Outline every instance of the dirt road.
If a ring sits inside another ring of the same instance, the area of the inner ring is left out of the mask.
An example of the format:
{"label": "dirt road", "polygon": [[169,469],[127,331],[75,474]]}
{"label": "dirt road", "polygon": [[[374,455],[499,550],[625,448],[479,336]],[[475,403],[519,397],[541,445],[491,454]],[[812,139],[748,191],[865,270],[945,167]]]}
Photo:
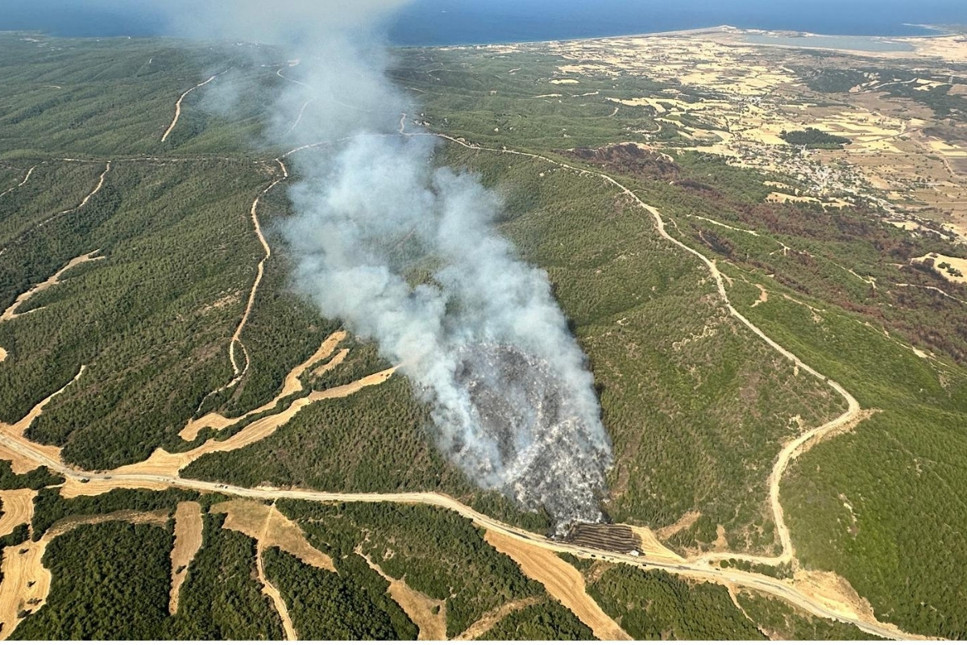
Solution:
{"label": "dirt road", "polygon": [[[443,494],[427,492],[403,493],[333,493],[298,489],[248,488],[182,478],[166,464],[161,468],[150,468],[150,460],[108,473],[83,472],[64,465],[58,449],[36,445],[24,438],[23,431],[56,393],[37,406],[26,419],[12,426],[0,426],[0,451],[16,455],[22,460],[45,466],[64,475],[80,494],[87,494],[83,488],[91,484],[91,495],[119,488],[139,488],[160,489],[175,487],[204,492],[216,492],[241,498],[274,502],[279,499],[295,499],[318,502],[425,504],[452,511],[471,521],[501,543],[518,553],[529,552],[531,560],[538,561],[537,552],[569,553],[581,557],[670,572],[678,575],[761,591],[780,598],[819,617],[850,623],[870,634],[895,639],[914,639],[918,637],[854,611],[840,610],[834,600],[818,597],[821,589],[802,588],[786,581],[734,569],[721,569],[704,560],[670,562],[665,553],[634,556],[567,544],[513,527],[493,519]],[[731,313],[757,336],[801,369],[827,382],[847,401],[848,410],[838,418],[806,433],[785,447],[778,457],[770,478],[770,496],[785,557],[792,557],[792,546],[778,499],[779,481],[789,462],[823,436],[848,428],[860,418],[860,404],[841,386],[825,378],[770,338],[734,308],[728,298],[723,277],[712,261],[669,235],[659,212],[639,199],[634,193],[607,175],[581,169],[537,155],[509,150],[489,150],[498,153],[514,154],[544,160],[583,175],[600,177],[626,194],[652,216],[661,235],[675,245],[695,256],[707,266],[718,286],[719,293]],[[233,450],[264,438],[288,419],[275,418],[261,426],[259,421],[232,439],[209,446],[209,450]],[[310,395],[301,406],[319,400],[350,395],[360,389],[384,382],[394,371],[389,370],[349,385]],[[265,581],[260,556],[257,562],[259,574],[286,624],[286,635],[291,638],[296,635],[277,590]],[[443,137],[474,150],[488,150],[448,137]],[[742,554],[724,554],[728,557],[749,557]],[[611,632],[603,622],[597,629]]]}
{"label": "dirt road", "polygon": [[405,581],[392,578],[359,547],[354,551],[366,561],[369,567],[389,583],[387,593],[403,610],[406,615],[419,629],[418,640],[427,641],[446,641],[446,601],[431,598],[411,588]]}
{"label": "dirt road", "polygon": [[182,104],[187,95],[196,90],[210,83],[216,79],[218,75],[213,75],[208,79],[191,88],[183,93],[176,102],[174,118],[171,123],[161,138],[161,142],[164,144],[176,126],[180,118],[182,110]]}
{"label": "dirt road", "polygon": [[661,570],[699,580],[735,585],[764,592],[782,599],[819,617],[849,623],[868,633],[891,639],[910,640],[923,638],[903,631],[897,627],[832,609],[829,603],[811,596],[788,582],[763,575],[732,569],[720,569],[708,563],[698,562],[669,563],[664,559],[654,560],[647,553],[637,556],[608,552],[559,542],[497,521],[443,494],[427,492],[403,493],[333,493],[295,489],[282,490],[268,487],[247,488],[230,485],[148,473],[128,472],[123,474],[86,472],[73,469],[22,437],[0,431],[0,445],[37,465],[43,465],[71,480],[102,483],[107,491],[116,488],[140,488],[157,489],[174,487],[206,493],[218,493],[241,498],[273,502],[280,499],[294,499],[323,503],[391,503],[428,505],[452,511],[471,521],[481,528],[537,548],[615,563],[622,563],[647,569]]}
{"label": "dirt road", "polygon": [[24,314],[17,313],[18,308],[28,301],[35,295],[60,283],[63,275],[75,267],[84,263],[104,259],[103,257],[98,256],[99,249],[92,252],[75,258],[45,281],[37,285],[20,295],[11,306],[0,315],[0,322],[9,322]]}
{"label": "dirt road", "polygon": [[261,538],[256,541],[256,562],[257,576],[263,587],[263,593],[271,599],[282,622],[286,640],[296,642],[299,638],[285,603],[279,591],[268,579],[265,573],[263,558],[265,540],[270,528],[272,514],[267,514]]}
{"label": "dirt road", "polygon": [[[303,390],[302,377],[307,370],[331,356],[336,347],[345,340],[347,336],[346,332],[341,331],[333,334],[324,341],[317,352],[304,362],[291,370],[284,380],[282,389],[277,396],[267,403],[236,418],[229,418],[217,413],[209,413],[198,419],[190,420],[180,432],[179,436],[185,441],[191,442],[195,440],[199,432],[206,427],[218,430],[227,428],[248,418],[272,410],[282,400]],[[326,365],[333,365],[334,361],[344,359],[349,350],[345,350]],[[320,370],[327,366],[320,366]]]}
{"label": "dirt road", "polygon": [[33,166],[27,171],[25,178],[21,182],[14,186],[1,193],[0,194],[0,198],[1,198],[9,194],[18,188],[22,187],[28,182],[31,177],[37,166]]}
{"label": "dirt road", "polygon": [[652,560],[647,553],[640,556],[613,553],[562,543],[497,521],[445,495],[438,493],[331,493],[298,489],[284,490],[261,487],[251,489],[229,485],[160,475],[130,473],[122,475],[83,472],[73,469],[35,449],[27,440],[0,433],[0,444],[30,460],[76,480],[104,481],[114,487],[175,487],[209,493],[220,493],[241,498],[271,501],[282,499],[294,499],[324,503],[374,503],[423,504],[454,511],[484,529],[550,551],[658,570],[722,584],[730,583],[774,595],[819,617],[853,624],[865,632],[886,638],[907,640],[923,638],[905,632],[891,625],[860,619],[831,610],[820,600],[812,598],[789,583],[763,575],[732,569],[720,569],[703,562],[687,562],[676,564]]}
{"label": "dirt road", "polygon": [[[667,232],[664,218],[656,208],[646,203],[630,189],[605,173],[580,168],[540,155],[505,148],[499,149],[487,148],[445,135],[433,133],[406,134],[401,121],[401,134],[408,136],[431,136],[445,139],[470,150],[516,155],[539,160],[587,177],[598,177],[617,189],[650,215],[661,237],[687,253],[692,255],[705,265],[716,283],[718,293],[731,315],[769,346],[794,364],[799,369],[826,383],[847,402],[847,410],[837,418],[807,432],[785,446],[779,455],[769,478],[770,500],[777,532],[783,552],[776,559],[737,553],[717,554],[717,558],[732,558],[766,563],[787,562],[793,560],[794,552],[790,534],[784,519],[784,513],[779,500],[779,488],[783,474],[790,461],[815,443],[817,439],[852,427],[861,420],[861,408],[857,400],[842,386],[806,364],[794,354],[772,339],[734,307],[728,295],[723,276],[713,261],[698,251],[680,241]],[[708,556],[700,556],[702,560],[708,560]]]}
{"label": "dirt road", "polygon": [[589,627],[597,639],[606,641],[633,640],[615,621],[611,616],[607,615],[586,591],[584,577],[576,568],[553,553],[545,549],[502,533],[488,531],[485,535],[485,540],[500,552],[508,556],[516,562],[526,576],[541,583],[550,595],[567,608],[584,624]]}
{"label": "dirt road", "polygon": [[[229,383],[208,394],[203,400],[202,404],[211,396],[231,388],[238,384],[248,371],[250,364],[249,355],[241,338],[242,334],[249,319],[260,287],[265,274],[265,264],[271,257],[272,253],[271,248],[264,235],[258,216],[258,206],[264,196],[289,177],[288,170],[281,159],[275,159],[283,173],[282,177],[274,181],[257,195],[250,209],[250,215],[256,235],[264,251],[263,257],[257,265],[257,271],[255,280],[251,289],[243,315],[230,341],[229,348],[229,355],[234,377]],[[236,354],[236,346],[241,347],[245,362],[244,367],[240,367]]]}
{"label": "dirt road", "polygon": [[[100,175],[98,181],[92,191],[85,196],[78,206],[61,211],[48,217],[35,226],[20,234],[19,240],[32,231],[46,226],[51,222],[59,218],[73,213],[80,210],[90,202],[103,188],[105,184],[107,176],[112,169],[112,161],[106,161],[105,169]],[[84,163],[88,163],[82,160],[65,159],[62,161],[78,161]],[[0,250],[0,254],[6,252],[6,248]]]}

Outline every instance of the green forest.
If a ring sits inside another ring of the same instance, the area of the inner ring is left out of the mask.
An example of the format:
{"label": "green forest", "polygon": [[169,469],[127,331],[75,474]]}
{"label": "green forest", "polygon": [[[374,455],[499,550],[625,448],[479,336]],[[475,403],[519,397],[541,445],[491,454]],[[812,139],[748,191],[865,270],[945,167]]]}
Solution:
{"label": "green forest", "polygon": [[[426,128],[482,146],[440,143],[435,163],[470,171],[501,198],[498,226],[521,258],[544,270],[591,369],[615,456],[602,509],[611,521],[657,528],[697,516],[664,542],[682,556],[713,549],[775,556],[779,550],[767,480],[785,442],[840,415],[847,406],[826,381],[835,380],[855,396],[870,418],[793,459],[779,491],[800,567],[841,574],[879,617],[915,634],[967,638],[967,477],[967,328],[964,315],[967,287],[912,259],[933,252],[962,257],[964,248],[927,231],[916,237],[887,223],[878,205],[860,200],[838,210],[807,203],[771,203],[767,181],[798,185],[790,176],[760,173],[693,149],[680,120],[660,119],[650,105],[614,107],[613,99],[672,94],[689,103],[720,97],[635,75],[588,72],[574,96],[550,82],[566,58],[533,45],[512,53],[486,48],[395,51],[389,78],[417,96]],[[67,465],[100,472],[147,459],[158,447],[174,453],[239,432],[243,423],[184,442],[178,431],[208,411],[233,417],[265,405],[281,391],[284,377],[341,327],[296,292],[282,228],[292,214],[285,183],[262,198],[258,215],[273,250],[241,338],[250,367],[235,386],[228,351],[264,254],[249,217],[254,198],[280,177],[276,151],[263,142],[283,53],[155,40],[30,39],[0,35],[0,312],[78,257],[97,252],[0,324],[0,423],[12,425],[65,385],[25,433],[29,440],[60,448]],[[45,606],[21,622],[14,635],[22,639],[279,639],[283,622],[258,581],[256,540],[223,528],[224,517],[207,513],[212,497],[174,487],[163,491],[125,490],[67,500],[59,492],[65,478],[44,467],[20,475],[0,460],[0,490],[38,490],[31,520],[0,539],[11,548],[86,518],[128,512],[171,514],[183,500],[203,502],[203,545],[189,567],[176,616],[168,615],[173,521],[164,526],[113,521],[74,528],[52,540],[43,559],[54,580]],[[261,551],[266,576],[279,589],[300,636],[309,639],[415,639],[417,627],[387,594],[388,583],[366,563],[365,555],[391,577],[443,604],[450,639],[510,602],[521,606],[491,627],[483,639],[589,639],[590,629],[484,539],[483,531],[455,513],[431,507],[390,504],[319,504],[283,499],[277,505],[336,566],[336,573],[310,567],[280,548]],[[494,491],[481,491],[439,453],[431,412],[399,373],[380,386],[309,406],[271,436],[242,450],[206,455],[179,473],[186,478],[249,487],[346,492],[443,492],[496,519],[546,535],[552,528],[546,512],[523,512]],[[575,559],[593,599],[633,637],[641,639],[851,639],[867,636],[848,625],[812,618],[774,598],[659,572]],[[947,116],[961,114],[967,100],[945,84],[922,92],[905,85],[911,70],[872,66],[859,72],[795,70],[812,92],[836,95],[872,78],[895,79],[887,91]],[[791,364],[737,319],[723,301],[705,263],[660,235],[654,216],[597,173],[606,173],[663,214],[665,232],[714,262],[735,310],[826,377],[817,378]],[[373,344],[350,337],[346,362],[322,377],[306,377],[301,394],[344,385],[388,367]],[[838,149],[851,141],[811,128],[782,135],[790,145]],[[217,71],[217,80],[185,98],[181,120],[169,139],[161,141],[179,95]],[[213,95],[229,86],[239,95],[231,111],[215,109]],[[790,568],[743,567],[788,578]],[[641,138],[664,153],[620,144]]]}

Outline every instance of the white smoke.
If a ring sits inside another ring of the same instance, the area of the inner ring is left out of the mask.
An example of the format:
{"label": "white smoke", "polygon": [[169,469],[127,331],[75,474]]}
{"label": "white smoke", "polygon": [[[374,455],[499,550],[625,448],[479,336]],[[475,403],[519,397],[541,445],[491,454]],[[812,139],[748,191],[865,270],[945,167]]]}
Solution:
{"label": "white smoke", "polygon": [[546,272],[522,262],[493,224],[502,204],[474,175],[435,166],[436,139],[424,132],[397,133],[402,113],[413,111],[409,101],[386,80],[387,52],[379,43],[378,27],[400,2],[377,0],[349,3],[245,0],[207,3],[201,8],[178,2],[188,13],[178,14],[180,23],[207,30],[207,35],[276,42],[300,62],[281,71],[286,78],[268,133],[277,146],[327,142],[324,146],[291,157],[297,179],[288,192],[296,214],[283,230],[298,263],[294,283],[329,317],[340,318],[355,335],[376,341],[384,357],[398,365],[432,407],[438,448],[483,488],[499,490],[529,509],[546,508],[561,527],[575,520],[598,521],[611,450],[585,359],[553,297]]}

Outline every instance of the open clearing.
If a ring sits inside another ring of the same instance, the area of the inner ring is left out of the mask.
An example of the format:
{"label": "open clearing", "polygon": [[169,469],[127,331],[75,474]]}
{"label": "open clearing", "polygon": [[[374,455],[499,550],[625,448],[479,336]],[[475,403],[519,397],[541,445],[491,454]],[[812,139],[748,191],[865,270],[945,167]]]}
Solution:
{"label": "open clearing", "polygon": [[[185,441],[191,442],[195,440],[202,429],[209,428],[220,430],[227,428],[251,416],[272,410],[280,401],[301,391],[304,387],[301,379],[306,370],[329,357],[338,345],[342,343],[347,336],[346,332],[341,331],[332,335],[324,341],[318,350],[306,361],[292,369],[283,381],[282,389],[276,397],[264,405],[257,408],[238,418],[227,418],[217,413],[209,413],[198,419],[190,421],[180,432],[179,436]],[[343,351],[348,354],[348,349]]]}
{"label": "open clearing", "polygon": [[174,615],[178,610],[180,589],[187,576],[189,566],[202,545],[204,523],[200,504],[191,501],[179,503],[175,513],[175,536],[173,549],[171,554],[172,572],[172,580],[169,607],[169,614]]}
{"label": "open clearing", "polygon": [[17,526],[31,523],[34,509],[34,500],[38,492],[30,489],[0,491],[0,501],[2,501],[2,516],[0,516],[0,537],[10,535]]}
{"label": "open clearing", "polygon": [[50,539],[45,538],[39,541],[8,547],[3,550],[3,579],[0,583],[0,639],[8,639],[21,620],[21,610],[27,614],[36,612],[44,604],[49,593],[52,576],[50,571],[41,563]]}
{"label": "open clearing", "polygon": [[90,525],[113,521],[126,521],[134,523],[147,523],[164,526],[168,518],[168,512],[138,513],[124,511],[106,515],[67,519],[56,523],[39,541],[30,541],[3,549],[2,578],[0,582],[0,640],[8,639],[24,617],[39,610],[45,603],[49,593],[52,580],[51,572],[43,566],[43,558],[50,541],[82,525]]}
{"label": "open clearing", "polygon": [[485,540],[500,552],[510,557],[518,564],[525,575],[541,583],[552,597],[569,609],[587,626],[592,630],[596,638],[603,640],[633,640],[611,617],[607,615],[586,591],[584,578],[577,569],[554,554],[540,548],[529,545],[492,531],[486,531]]}
{"label": "open clearing", "polygon": [[[643,566],[665,568],[697,578],[720,581],[727,576],[728,580],[752,588],[769,591],[821,616],[848,620],[867,632],[893,637],[909,638],[914,636],[876,621],[858,620],[831,610],[819,599],[813,599],[786,583],[762,575],[730,570],[726,574],[707,562],[688,562],[677,566],[651,559],[647,555],[633,557],[552,543],[537,536],[529,537],[502,525],[445,496],[432,493],[380,494],[351,494],[249,489],[221,484],[183,480],[176,476],[180,466],[207,452],[237,449],[268,436],[284,422],[268,417],[268,428],[247,428],[227,442],[210,441],[196,451],[182,455],[171,455],[159,450],[146,462],[125,467],[107,474],[79,473],[64,466],[57,451],[50,456],[17,433],[0,435],[8,447],[75,480],[88,479],[70,485],[70,494],[95,494],[116,488],[163,488],[177,486],[267,500],[289,497],[318,501],[429,503],[453,510],[483,526],[497,540],[522,550],[520,555],[533,575],[547,578],[549,586],[574,605],[565,604],[594,630],[613,638],[628,637],[583,591],[583,579],[575,568],[553,555],[553,551],[565,551]],[[550,162],[569,170],[598,176],[631,198],[653,217],[661,235],[707,266],[730,313],[779,353],[794,363],[795,367],[821,378],[825,378],[764,333],[731,305],[725,287],[725,281],[713,261],[668,234],[661,214],[626,187],[604,173],[583,171],[559,162]],[[805,434],[786,448],[774,468],[770,488],[775,494],[771,499],[784,549],[783,558],[791,557],[791,544],[778,501],[778,483],[792,453],[815,438],[850,424],[859,414],[859,406],[848,392],[834,381],[826,381],[850,403],[849,410],[833,421]],[[364,388],[384,383],[396,370],[392,369],[363,378],[351,384],[312,394],[296,402],[302,406],[317,400],[347,396]],[[284,602],[262,574],[266,594],[273,598],[290,636],[294,635]],[[526,156],[549,161],[546,157],[504,149],[493,152]],[[737,554],[726,554],[724,558],[737,557],[749,560],[768,560]],[[447,137],[460,145],[476,150],[488,150]],[[260,556],[257,563],[261,572]]]}
{"label": "open clearing", "polygon": [[[380,385],[388,380],[396,372],[395,367],[349,384],[310,394],[293,402],[282,412],[264,417],[253,422],[231,437],[223,441],[211,439],[198,448],[182,453],[171,453],[159,448],[144,462],[121,467],[111,472],[116,475],[148,474],[175,478],[182,469],[207,454],[236,451],[265,439],[289,422],[304,408],[321,401],[348,397],[366,388]],[[102,494],[104,485],[92,482],[80,482],[66,487],[61,492],[66,497]],[[121,483],[113,487],[124,487]]]}
{"label": "open clearing", "polygon": [[936,253],[931,253],[923,257],[913,259],[912,262],[924,263],[929,260],[933,262],[933,267],[944,279],[954,283],[967,284],[967,259],[948,256]]}
{"label": "open clearing", "polygon": [[211,508],[211,513],[227,515],[224,525],[225,529],[239,532],[258,541],[262,549],[276,547],[298,558],[308,565],[333,572],[337,572],[331,558],[311,545],[298,525],[286,517],[273,506],[247,500],[236,500],[217,504]]}
{"label": "open clearing", "polygon": [[414,624],[419,628],[419,635],[418,640],[441,641],[446,640],[446,601],[433,599],[413,589],[403,580],[398,580],[386,574],[378,564],[374,563],[370,557],[357,549],[357,553],[365,559],[369,566],[389,583],[388,594],[403,610]]}

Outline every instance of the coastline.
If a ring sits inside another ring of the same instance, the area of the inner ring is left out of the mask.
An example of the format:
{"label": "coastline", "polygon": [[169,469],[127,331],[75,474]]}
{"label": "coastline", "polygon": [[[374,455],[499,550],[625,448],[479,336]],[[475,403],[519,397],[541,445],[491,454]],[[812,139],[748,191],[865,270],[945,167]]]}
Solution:
{"label": "coastline", "polygon": [[[909,25],[931,30],[934,34],[906,36],[855,34],[823,34],[806,31],[745,28],[724,24],[710,27],[619,35],[576,38],[438,45],[397,45],[395,49],[425,49],[460,50],[496,48],[529,45],[556,44],[569,44],[585,42],[601,42],[653,38],[692,38],[706,35],[713,39],[717,37],[726,37],[715,41],[725,45],[825,51],[846,53],[856,55],[886,57],[941,57],[929,47],[934,44],[943,43],[945,39],[963,38],[967,41],[967,33],[961,33],[943,27],[930,25]],[[859,48],[820,42],[805,42],[809,39],[817,39],[898,44],[897,48]],[[776,38],[777,42],[745,40],[746,36],[759,36],[765,38]],[[781,42],[781,39],[802,39],[804,42]]]}

